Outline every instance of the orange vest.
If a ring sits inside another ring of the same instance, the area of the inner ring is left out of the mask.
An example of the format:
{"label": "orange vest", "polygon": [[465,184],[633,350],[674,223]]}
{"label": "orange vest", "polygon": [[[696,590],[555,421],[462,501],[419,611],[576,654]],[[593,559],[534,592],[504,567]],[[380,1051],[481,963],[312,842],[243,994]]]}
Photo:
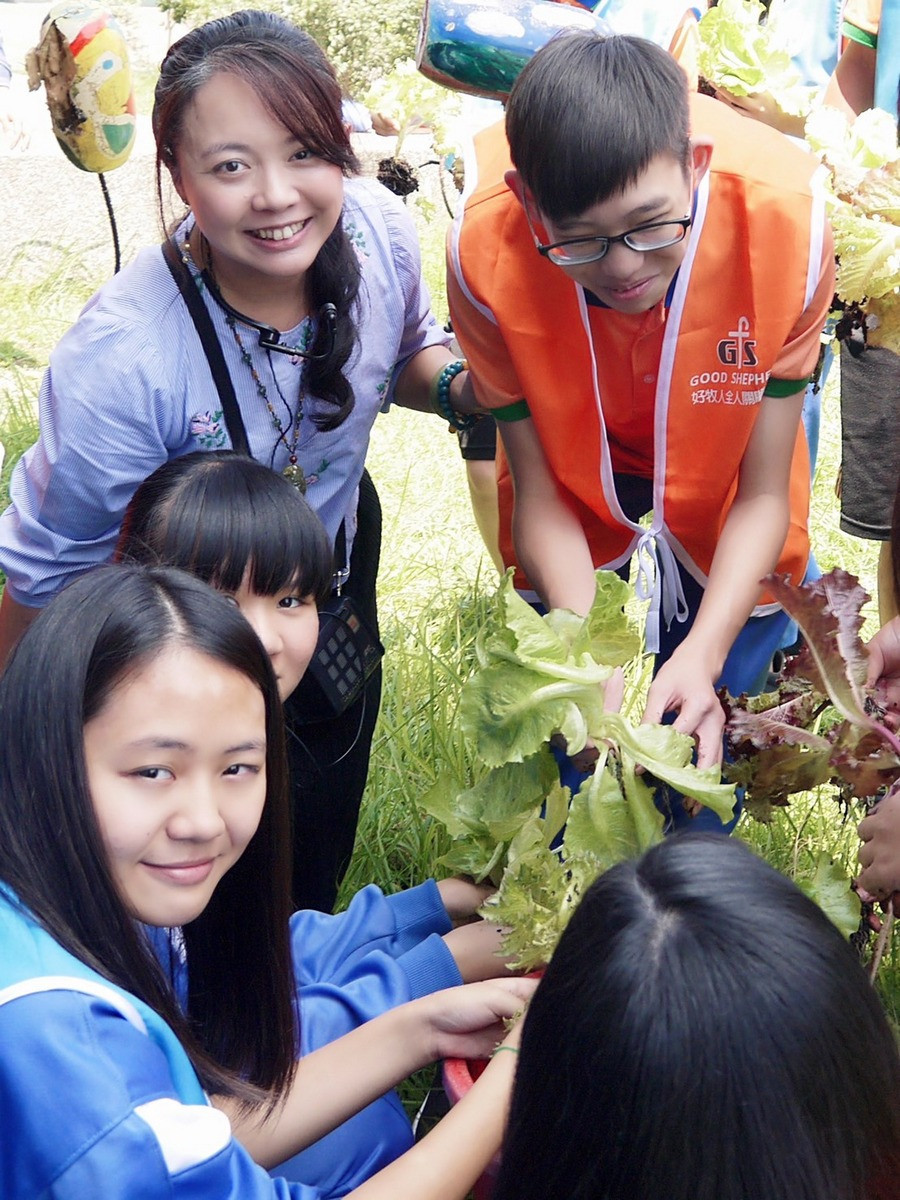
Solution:
{"label": "orange vest", "polygon": [[[739,470],[771,368],[813,296],[819,279],[825,229],[824,207],[809,185],[816,161],[782,137],[704,96],[692,97],[692,127],[715,140],[712,166],[699,187],[689,246],[671,299],[656,384],[654,447],[654,510],[651,539],[664,541],[690,573],[704,586],[722,527],[735,494]],[[535,251],[522,208],[502,180],[510,163],[502,126],[493,126],[476,141],[478,180],[450,237],[450,267],[466,299],[494,324],[519,381],[546,456],[565,500],[580,517],[596,566],[615,568],[629,559],[645,531],[624,517],[616,500],[603,410],[615,397],[600,396],[594,357],[603,354],[603,344],[588,335],[591,319],[580,287]],[[790,488],[790,527],[777,570],[800,583],[808,560],[809,461],[802,428],[795,447]],[[512,484],[502,455],[499,470],[502,551],[507,564],[515,563],[511,541]],[[520,571],[517,586],[529,586]]]}

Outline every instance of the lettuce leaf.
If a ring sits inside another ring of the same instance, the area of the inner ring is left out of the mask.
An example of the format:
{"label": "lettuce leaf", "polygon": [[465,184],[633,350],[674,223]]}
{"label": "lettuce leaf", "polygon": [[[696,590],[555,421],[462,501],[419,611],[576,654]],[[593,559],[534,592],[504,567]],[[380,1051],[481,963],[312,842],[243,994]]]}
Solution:
{"label": "lettuce leaf", "polygon": [[807,141],[828,170],[828,204],[838,262],[836,288],[838,296],[847,304],[864,304],[867,340],[900,353],[900,151],[897,146],[896,123],[891,114],[874,109],[863,113],[851,124],[842,112],[823,107],[810,115],[804,128]]}
{"label": "lettuce leaf", "polygon": [[724,822],[731,819],[735,800],[734,787],[721,781],[720,767],[715,766],[701,770],[691,763],[694,747],[693,739],[675,730],[673,726],[648,724],[633,726],[619,714],[608,713],[603,715],[601,727],[597,731],[599,737],[612,742],[619,747],[623,757],[623,771],[628,758],[632,764],[638,764],[654,777],[716,812]]}
{"label": "lettuce leaf", "polygon": [[[620,783],[608,762],[598,765],[594,773],[573,798],[564,840],[564,855],[566,860],[579,855],[592,854],[601,871],[640,852],[642,841]],[[654,840],[660,840],[662,836],[663,818],[655,809],[659,834]]]}
{"label": "lettuce leaf", "polygon": [[892,296],[900,283],[900,226],[886,220],[869,217],[855,212],[850,205],[842,204],[832,207],[831,218],[838,261],[836,288],[838,295],[844,300],[850,302]]}
{"label": "lettuce leaf", "polygon": [[[476,645],[477,668],[463,686],[459,712],[461,729],[473,741],[476,758],[488,769],[468,787],[452,777],[441,777],[421,801],[421,807],[446,827],[454,841],[442,862],[448,869],[500,884],[489,908],[491,918],[509,927],[504,949],[525,966],[547,960],[577,898],[600,871],[647,848],[663,837],[664,817],[655,804],[656,789],[667,784],[730,819],[734,802],[734,787],[722,782],[718,768],[700,771],[692,765],[693,741],[670,726],[634,725],[621,714],[604,712],[605,688],[614,671],[637,655],[641,645],[623,610],[631,589],[613,573],[599,571],[593,607],[585,618],[561,609],[540,617],[516,592],[509,575],[502,581]],[[565,737],[570,754],[582,749],[589,738],[601,753],[594,772],[574,798],[558,781],[558,770],[546,744],[557,731]],[[564,829],[563,848],[556,846]]]}
{"label": "lettuce leaf", "polygon": [[[461,788],[457,780],[448,773],[442,774],[428,792],[420,798],[419,805],[426,813],[441,822],[454,839],[453,845],[440,862],[452,872],[473,876],[479,882],[488,879],[498,882],[506,861],[509,846],[528,822],[538,816],[558,780],[556,763],[548,749],[544,748],[524,762],[507,764],[486,774],[470,788]],[[548,845],[564,823],[568,791],[557,824],[547,840]]]}
{"label": "lettuce leaf", "polygon": [[809,111],[816,89],[804,87],[799,72],[792,62],[789,48],[776,19],[760,24],[766,8],[757,0],[721,0],[718,5],[704,13],[699,23],[700,46],[698,60],[700,74],[710,83],[736,96],[744,96],[764,92],[769,93],[783,113],[801,117]]}
{"label": "lettuce leaf", "polygon": [[635,656],[640,644],[622,609],[628,594],[628,586],[611,573],[599,572],[595,601],[586,619],[560,609],[542,617],[514,591],[511,574],[502,581],[494,607],[495,623],[479,638],[477,652],[481,669],[464,687],[459,714],[464,732],[473,739],[479,756],[490,767],[523,760],[537,751],[554,731],[562,732],[572,754],[584,747],[591,730],[598,725],[603,713],[604,687],[615,667]]}
{"label": "lettuce leaf", "polygon": [[490,898],[481,911],[487,919],[498,922],[507,928],[503,946],[504,953],[511,956],[513,969],[530,970],[548,962],[580,896],[602,869],[589,859],[567,863],[565,869],[556,854],[544,848],[520,857],[507,869],[498,891]]}
{"label": "lettuce leaf", "polygon": [[794,659],[779,690],[762,697],[725,698],[727,738],[733,761],[727,768],[728,777],[747,788],[745,803],[752,815],[768,820],[773,806],[786,806],[792,794],[832,781],[844,797],[873,797],[900,777],[900,739],[877,719],[878,709],[865,687],[867,657],[859,636],[862,605],[870,599],[855,577],[838,568],[813,583],[795,587],[781,577],[769,576],[766,583],[787,612],[797,621],[806,641],[806,648]]}
{"label": "lettuce leaf", "polygon": [[809,146],[827,165],[835,181],[834,191],[839,195],[852,195],[870,170],[881,168],[898,159],[896,120],[884,110],[873,109],[863,112],[851,123],[842,111],[828,106],[821,106],[813,110],[806,121],[804,135]]}
{"label": "lettuce leaf", "polygon": [[850,888],[847,878],[841,867],[834,863],[827,853],[823,852],[818,856],[814,873],[809,879],[797,874],[795,881],[802,891],[820,907],[846,938],[850,937],[859,927],[861,908],[860,899]]}

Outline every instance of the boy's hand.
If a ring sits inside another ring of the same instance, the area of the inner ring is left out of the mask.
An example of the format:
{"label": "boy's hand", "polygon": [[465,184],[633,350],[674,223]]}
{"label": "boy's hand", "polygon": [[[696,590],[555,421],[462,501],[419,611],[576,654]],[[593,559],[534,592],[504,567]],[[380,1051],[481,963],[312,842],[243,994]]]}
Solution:
{"label": "boy's hand", "polygon": [[478,910],[489,896],[497,889],[491,884],[476,884],[473,880],[463,877],[451,877],[437,882],[437,886],[441,899],[450,919],[455,925],[474,920]]}
{"label": "boy's hand", "polygon": [[750,117],[791,136],[803,137],[805,125],[805,118],[787,114],[781,109],[773,96],[768,92],[752,93],[746,96],[737,96],[722,88],[717,88],[715,94],[717,99],[743,115]]}
{"label": "boy's hand", "polygon": [[859,861],[863,868],[858,879],[859,887],[874,898],[885,899],[900,889],[900,789],[895,786],[859,824],[858,831],[863,843],[859,852]]}
{"label": "boy's hand", "polygon": [[714,673],[707,669],[690,654],[683,654],[685,642],[661,668],[649,690],[642,723],[660,723],[667,712],[677,711],[678,715],[673,725],[676,730],[694,737],[697,745],[697,766],[702,769],[721,763],[725,715],[713,685]]}

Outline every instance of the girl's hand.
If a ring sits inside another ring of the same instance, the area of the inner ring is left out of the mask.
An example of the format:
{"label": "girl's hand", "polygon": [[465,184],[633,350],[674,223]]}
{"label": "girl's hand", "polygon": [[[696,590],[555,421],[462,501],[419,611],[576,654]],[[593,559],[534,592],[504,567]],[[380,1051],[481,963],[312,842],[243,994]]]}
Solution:
{"label": "girl's hand", "polygon": [[539,982],[524,977],[475,983],[435,993],[419,1001],[429,1028],[432,1060],[447,1058],[485,1058],[508,1034],[504,1023],[520,1015]]}
{"label": "girl's hand", "polygon": [[900,789],[895,788],[882,799],[871,813],[860,822],[858,831],[863,843],[859,852],[859,861],[863,868],[858,880],[859,887],[871,896],[880,899],[885,899],[900,889]]}
{"label": "girl's hand", "polygon": [[473,880],[463,877],[452,877],[437,882],[437,886],[443,904],[451,920],[455,925],[475,919],[478,910],[489,896],[496,890],[492,884],[476,884]]}
{"label": "girl's hand", "polygon": [[866,646],[868,655],[867,674],[867,687],[875,689],[875,699],[886,708],[885,723],[894,728],[900,723],[900,650],[900,617],[894,617],[881,628]]}
{"label": "girl's hand", "polygon": [[494,922],[482,919],[460,926],[444,936],[444,940],[454,959],[465,983],[495,978],[509,978],[508,959],[501,955],[503,929]]}

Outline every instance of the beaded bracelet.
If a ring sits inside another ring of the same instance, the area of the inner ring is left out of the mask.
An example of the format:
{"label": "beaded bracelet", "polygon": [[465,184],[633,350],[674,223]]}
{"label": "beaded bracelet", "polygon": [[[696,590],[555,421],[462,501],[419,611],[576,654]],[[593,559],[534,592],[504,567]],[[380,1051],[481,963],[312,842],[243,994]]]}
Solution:
{"label": "beaded bracelet", "polygon": [[472,428],[479,418],[474,415],[464,415],[455,411],[450,402],[450,389],[453,379],[462,371],[468,369],[466,360],[454,360],[445,365],[436,375],[431,385],[430,394],[431,403],[436,412],[448,422],[452,429],[459,431],[465,431]]}

